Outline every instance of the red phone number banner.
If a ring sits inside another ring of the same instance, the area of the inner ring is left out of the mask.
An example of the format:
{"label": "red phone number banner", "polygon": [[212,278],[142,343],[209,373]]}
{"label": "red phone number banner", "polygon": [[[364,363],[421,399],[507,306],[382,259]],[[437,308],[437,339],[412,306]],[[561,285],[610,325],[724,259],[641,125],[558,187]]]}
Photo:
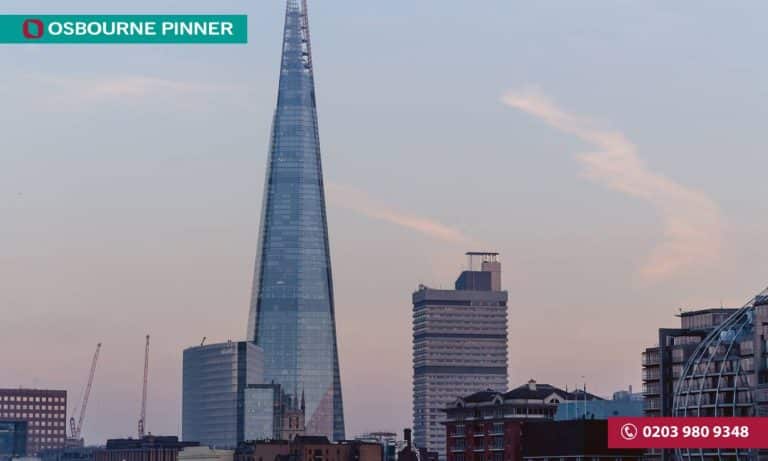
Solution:
{"label": "red phone number banner", "polygon": [[680,418],[664,417],[655,417],[651,418],[608,418],[608,447],[614,449],[633,448],[768,448],[768,418],[750,417],[684,417]]}

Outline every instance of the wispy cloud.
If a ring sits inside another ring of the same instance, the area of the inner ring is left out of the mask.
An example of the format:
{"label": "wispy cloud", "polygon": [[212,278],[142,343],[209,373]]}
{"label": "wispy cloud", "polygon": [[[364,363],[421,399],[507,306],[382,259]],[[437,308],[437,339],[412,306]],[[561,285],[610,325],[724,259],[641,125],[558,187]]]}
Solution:
{"label": "wispy cloud", "polygon": [[161,78],[138,75],[109,75],[88,77],[33,75],[27,78],[27,82],[34,83],[38,90],[48,91],[52,96],[59,96],[62,101],[73,102],[77,101],[89,103],[106,102],[116,100],[123,102],[130,101],[139,101],[143,98],[167,95],[174,96],[195,94],[199,95],[229,92],[236,90],[236,86],[205,83]]}
{"label": "wispy cloud", "polygon": [[466,235],[461,231],[438,221],[395,210],[370,198],[364,192],[352,187],[330,183],[326,183],[326,191],[330,201],[333,205],[352,210],[368,217],[388,222],[395,225],[418,232],[433,239],[451,243],[476,244],[477,242]]}
{"label": "wispy cloud", "polygon": [[674,276],[699,265],[713,263],[719,258],[721,247],[722,223],[719,208],[715,202],[702,192],[682,185],[658,173],[651,171],[637,154],[637,147],[621,132],[601,129],[586,118],[566,112],[536,90],[509,91],[503,97],[504,103],[536,117],[563,132],[572,134],[584,141],[595,146],[595,152],[578,155],[578,160],[586,167],[586,175],[591,179],[619,192],[648,201],[656,208],[663,220],[663,240],[658,244],[640,270],[641,275],[649,279],[656,280]]}

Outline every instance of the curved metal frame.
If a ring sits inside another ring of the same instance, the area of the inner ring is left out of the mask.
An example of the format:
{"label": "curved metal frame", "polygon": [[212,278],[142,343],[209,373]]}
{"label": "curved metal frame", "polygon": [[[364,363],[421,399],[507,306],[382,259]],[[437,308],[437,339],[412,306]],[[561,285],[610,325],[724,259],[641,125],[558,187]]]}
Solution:
{"label": "curved metal frame", "polygon": [[[738,352],[739,346],[733,347],[754,334],[754,307],[757,299],[768,294],[768,289],[753,298],[708,335],[700,342],[685,365],[679,378],[675,383],[672,416],[680,417],[691,416],[701,416],[707,406],[712,408],[712,416],[723,416],[723,410],[729,408],[732,416],[753,416],[757,411],[752,386],[740,387],[740,383],[747,378],[747,373],[742,369],[741,362],[743,358]],[[726,456],[730,459],[745,460],[750,458],[749,450],[740,450],[726,451],[718,449],[709,451],[705,454],[704,449],[692,450],[679,450],[675,452],[679,459],[704,461],[705,456],[717,456],[719,460]],[[752,405],[746,411],[747,415],[737,415],[738,409],[744,405],[739,403],[739,391],[748,390],[748,403]],[[711,396],[713,387],[707,385],[707,379],[713,380],[714,392],[714,400],[710,403],[702,403],[705,393]],[[733,391],[733,401],[719,403],[720,395],[727,391]],[[726,362],[735,363],[732,369],[726,371]],[[727,375],[733,375],[733,384],[728,386]],[[696,402],[692,404],[691,397],[696,397]]]}

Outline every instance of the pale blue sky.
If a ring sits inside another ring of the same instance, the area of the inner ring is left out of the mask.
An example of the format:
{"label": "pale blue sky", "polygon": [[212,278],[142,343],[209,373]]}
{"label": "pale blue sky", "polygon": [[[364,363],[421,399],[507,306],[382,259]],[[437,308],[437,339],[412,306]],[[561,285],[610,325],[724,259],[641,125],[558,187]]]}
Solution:
{"label": "pale blue sky", "polygon": [[[677,309],[740,303],[768,284],[764,127],[768,105],[768,66],[762,57],[768,4],[739,1],[739,9],[708,1],[404,1],[309,1],[325,174],[333,188],[329,205],[342,375],[348,435],[378,429],[399,430],[411,423],[410,295],[419,283],[449,286],[462,267],[464,251],[479,245],[502,252],[505,285],[510,292],[510,381],[515,385],[533,378],[563,386],[587,380],[592,390],[605,395],[628,384],[640,385],[640,350],[654,342],[656,327],[675,325]],[[144,333],[153,334],[148,429],[154,433],[176,433],[179,429],[181,348],[200,342],[242,338],[245,332],[270,121],[275,101],[283,1],[69,1],[66,8],[53,1],[5,0],[3,10],[10,13],[248,13],[251,42],[246,46],[0,46],[0,147],[0,365],[0,386],[66,387],[78,400],[95,342],[105,342],[84,432],[90,442],[134,434],[139,408]],[[589,136],[621,133],[647,168],[589,178],[578,155],[601,150],[577,134],[582,119],[591,119]],[[683,229],[681,267],[661,277],[646,278],[641,271],[665,240],[665,223],[680,218]],[[501,99],[508,91],[531,96],[570,116],[562,125],[545,120],[546,113],[506,106]],[[622,181],[634,178],[652,190],[650,199],[625,194]],[[659,176],[683,192],[654,194]]]}

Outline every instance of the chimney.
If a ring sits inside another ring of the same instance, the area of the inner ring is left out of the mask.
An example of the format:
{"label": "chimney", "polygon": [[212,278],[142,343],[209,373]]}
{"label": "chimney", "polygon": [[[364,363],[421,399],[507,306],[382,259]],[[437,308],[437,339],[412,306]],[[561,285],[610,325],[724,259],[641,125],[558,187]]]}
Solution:
{"label": "chimney", "polygon": [[529,390],[534,391],[536,391],[537,387],[536,381],[534,379],[530,379],[532,380],[529,380],[528,385]]}

